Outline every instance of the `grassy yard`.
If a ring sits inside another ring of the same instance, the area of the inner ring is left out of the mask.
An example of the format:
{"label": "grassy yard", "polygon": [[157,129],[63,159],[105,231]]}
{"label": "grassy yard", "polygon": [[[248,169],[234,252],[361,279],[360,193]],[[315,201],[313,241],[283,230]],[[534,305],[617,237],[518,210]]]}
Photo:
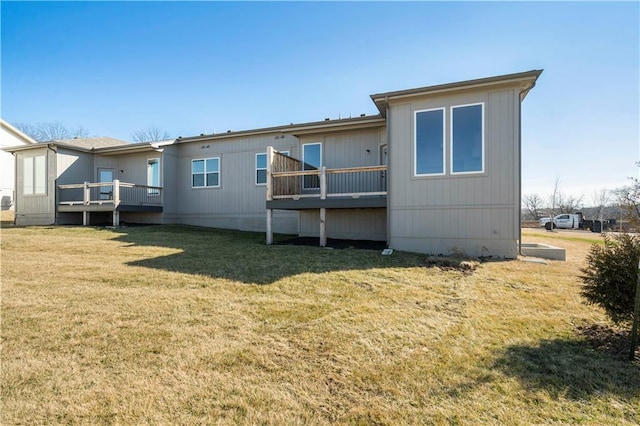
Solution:
{"label": "grassy yard", "polygon": [[325,424],[329,423],[364,424],[636,424],[640,418],[640,364],[595,348],[577,329],[594,324],[608,325],[601,310],[584,304],[579,294],[579,268],[595,234],[548,233],[525,230],[525,242],[545,242],[568,249],[568,261],[541,264],[519,261],[446,263],[418,255],[398,252],[383,258],[378,251],[291,246],[264,246],[264,235],[172,226],[136,227],[117,229],[70,227],[3,227],[1,235],[2,309],[1,424],[53,424],[58,423],[115,424]]}

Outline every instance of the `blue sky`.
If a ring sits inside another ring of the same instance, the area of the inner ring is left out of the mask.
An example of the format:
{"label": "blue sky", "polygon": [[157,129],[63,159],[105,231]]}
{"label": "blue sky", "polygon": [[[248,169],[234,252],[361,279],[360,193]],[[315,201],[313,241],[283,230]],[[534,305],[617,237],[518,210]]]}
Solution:
{"label": "blue sky", "polygon": [[132,132],[154,124],[175,137],[244,129],[377,113],[369,94],[544,68],[544,72],[523,104],[523,192],[549,194],[556,177],[560,177],[564,193],[584,194],[587,204],[594,190],[624,186],[627,176],[637,176],[640,153],[640,65],[639,3],[456,2],[361,3],[183,2],[1,2],[1,116],[9,122],[61,121],[70,127],[82,126],[92,134],[130,140]]}

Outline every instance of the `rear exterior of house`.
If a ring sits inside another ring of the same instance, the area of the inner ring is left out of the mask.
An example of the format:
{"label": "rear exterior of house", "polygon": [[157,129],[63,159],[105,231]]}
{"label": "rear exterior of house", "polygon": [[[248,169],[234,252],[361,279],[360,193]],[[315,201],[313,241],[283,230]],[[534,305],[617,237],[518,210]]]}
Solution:
{"label": "rear exterior of house", "polygon": [[387,241],[393,249],[443,254],[464,253],[477,256],[516,257],[520,226],[520,102],[532,87],[541,70],[484,79],[371,95],[381,114],[236,132],[198,136],[144,144],[131,144],[83,141],[61,141],[7,149],[15,155],[18,194],[16,224],[172,223],[261,232],[273,232],[328,238]]}

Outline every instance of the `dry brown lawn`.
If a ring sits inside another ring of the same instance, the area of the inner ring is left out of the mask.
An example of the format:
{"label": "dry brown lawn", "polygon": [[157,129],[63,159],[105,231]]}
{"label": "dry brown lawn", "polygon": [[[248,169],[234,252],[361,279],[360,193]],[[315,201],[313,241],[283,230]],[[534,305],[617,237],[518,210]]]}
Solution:
{"label": "dry brown lawn", "polygon": [[174,226],[157,226],[116,229],[69,227],[3,227],[1,235],[2,313],[1,424],[330,424],[636,424],[640,418],[640,365],[595,349],[575,330],[582,325],[607,324],[603,312],[581,300],[577,276],[590,243],[600,239],[596,234],[552,233],[524,230],[525,241],[545,242],[568,249],[568,262],[529,263],[520,260],[500,262],[452,261],[399,252],[384,258],[378,251],[263,245],[264,235]]}

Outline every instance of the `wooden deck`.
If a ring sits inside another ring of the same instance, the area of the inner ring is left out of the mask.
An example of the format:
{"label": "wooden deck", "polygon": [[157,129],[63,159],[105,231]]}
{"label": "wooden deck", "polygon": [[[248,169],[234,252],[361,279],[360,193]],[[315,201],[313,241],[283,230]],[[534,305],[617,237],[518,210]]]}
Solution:
{"label": "wooden deck", "polygon": [[311,167],[299,160],[277,152],[271,147],[267,148],[267,181],[266,200],[267,222],[267,244],[272,244],[272,210],[299,210],[320,209],[320,246],[326,246],[326,228],[325,223],[326,209],[377,208],[387,208],[386,178],[387,166],[383,165],[332,169]]}
{"label": "wooden deck", "polygon": [[57,200],[57,208],[59,212],[83,212],[83,224],[88,225],[90,212],[113,212],[113,226],[119,226],[119,212],[163,212],[162,188],[158,187],[121,182],[115,179],[113,182],[101,183],[90,183],[58,185]]}

